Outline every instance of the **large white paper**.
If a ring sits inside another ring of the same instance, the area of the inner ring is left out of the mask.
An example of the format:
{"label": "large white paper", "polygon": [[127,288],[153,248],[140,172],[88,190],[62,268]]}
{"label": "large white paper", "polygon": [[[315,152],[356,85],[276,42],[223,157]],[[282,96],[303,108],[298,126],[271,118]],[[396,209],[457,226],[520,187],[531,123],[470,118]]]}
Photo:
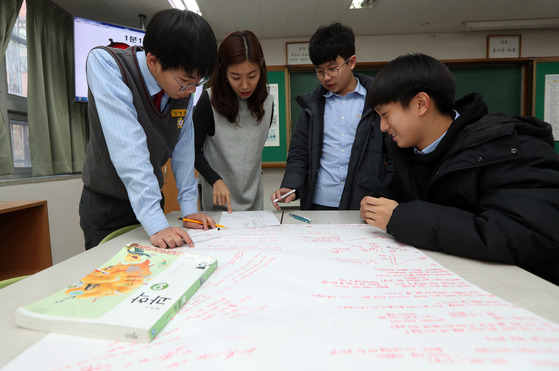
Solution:
{"label": "large white paper", "polygon": [[230,214],[227,212],[223,212],[219,224],[227,227],[228,228],[254,228],[280,225],[280,223],[272,211],[235,211]]}
{"label": "large white paper", "polygon": [[50,334],[6,366],[5,370],[49,369],[120,370],[132,369],[259,370],[531,370],[557,370],[559,363],[559,326],[502,300],[470,284],[412,247],[394,241],[388,234],[364,225],[291,225],[246,229],[221,229],[220,237],[196,244],[195,253],[217,257],[220,267],[150,344],[132,344]]}

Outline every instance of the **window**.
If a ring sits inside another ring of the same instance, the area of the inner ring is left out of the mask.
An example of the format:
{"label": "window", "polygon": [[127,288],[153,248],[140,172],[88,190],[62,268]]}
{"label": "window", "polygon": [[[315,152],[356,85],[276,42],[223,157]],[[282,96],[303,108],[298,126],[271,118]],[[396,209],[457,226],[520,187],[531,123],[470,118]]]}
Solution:
{"label": "window", "polygon": [[3,63],[0,66],[0,70],[5,69],[6,73],[0,80],[0,102],[5,102],[5,109],[3,113],[6,123],[10,139],[15,176],[3,177],[1,178],[24,177],[31,177],[31,161],[29,145],[29,135],[27,117],[27,101],[28,83],[26,29],[26,2],[24,0],[17,19],[14,25]]}
{"label": "window", "polygon": [[10,119],[11,146],[14,166],[16,169],[25,168],[31,168],[31,161],[29,145],[29,138],[28,123],[25,121]]}
{"label": "window", "polygon": [[27,97],[27,58],[26,35],[26,5],[24,1],[12,32],[11,37],[6,54],[6,65],[8,85],[8,93],[22,97]]}

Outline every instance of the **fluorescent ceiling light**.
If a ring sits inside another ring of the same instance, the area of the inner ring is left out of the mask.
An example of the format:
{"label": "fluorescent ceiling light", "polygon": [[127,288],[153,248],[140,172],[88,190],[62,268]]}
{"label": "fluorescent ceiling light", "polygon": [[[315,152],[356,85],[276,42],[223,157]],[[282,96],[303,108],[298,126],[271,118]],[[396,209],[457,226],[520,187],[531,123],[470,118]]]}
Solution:
{"label": "fluorescent ceiling light", "polygon": [[200,15],[202,15],[197,3],[195,0],[184,0],[186,4],[187,9]]}
{"label": "fluorescent ceiling light", "polygon": [[172,7],[177,9],[184,10],[186,9],[186,6],[182,0],[168,0],[170,4]]}
{"label": "fluorescent ceiling light", "polygon": [[473,21],[467,21],[463,23],[467,31],[501,30],[530,29],[553,28],[559,27],[559,18],[545,18],[541,19],[528,19],[506,20]]}
{"label": "fluorescent ceiling light", "polygon": [[182,10],[186,10],[186,9],[196,13],[200,15],[202,15],[202,14],[195,0],[168,0],[171,6],[174,8]]}
{"label": "fluorescent ceiling light", "polygon": [[350,9],[372,8],[377,4],[379,0],[352,0],[352,2],[349,8]]}

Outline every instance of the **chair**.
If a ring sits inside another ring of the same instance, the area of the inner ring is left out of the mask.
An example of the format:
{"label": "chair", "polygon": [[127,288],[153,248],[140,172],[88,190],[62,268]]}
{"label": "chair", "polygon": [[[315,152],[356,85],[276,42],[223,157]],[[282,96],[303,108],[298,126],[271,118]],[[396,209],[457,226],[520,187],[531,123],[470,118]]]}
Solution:
{"label": "chair", "polygon": [[25,275],[23,276],[15,277],[7,279],[0,281],[0,289],[1,289],[19,281],[27,277],[29,277],[29,275]]}
{"label": "chair", "polygon": [[112,232],[104,238],[103,238],[99,244],[100,245],[108,241],[125,233],[134,229],[138,228],[141,224],[136,224],[132,225],[126,226]]}

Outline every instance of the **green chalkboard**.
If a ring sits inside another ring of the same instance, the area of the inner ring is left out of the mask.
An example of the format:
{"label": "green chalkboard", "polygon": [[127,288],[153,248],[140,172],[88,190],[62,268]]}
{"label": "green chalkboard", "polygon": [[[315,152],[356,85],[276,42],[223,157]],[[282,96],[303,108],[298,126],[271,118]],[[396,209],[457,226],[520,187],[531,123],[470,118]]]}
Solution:
{"label": "green chalkboard", "polygon": [[283,68],[277,69],[272,68],[268,68],[267,75],[269,85],[276,84],[278,89],[278,95],[274,109],[274,111],[278,113],[279,122],[278,123],[278,130],[273,134],[279,136],[279,146],[265,146],[262,155],[263,166],[281,166],[285,164],[287,158],[288,144],[289,139],[287,127],[286,92],[287,71]]}
{"label": "green chalkboard", "polygon": [[449,67],[456,79],[456,97],[457,99],[469,93],[474,92],[480,93],[487,104],[489,112],[503,112],[512,116],[516,116],[521,114],[521,104],[523,99],[522,76],[523,65],[506,65],[502,66],[487,66],[465,67]]}
{"label": "green chalkboard", "polygon": [[[546,75],[559,75],[559,60],[543,61],[545,60],[536,60],[534,63],[534,69],[533,73],[534,79],[534,89],[533,116],[538,118],[544,121],[545,95],[545,83]],[[555,148],[559,154],[559,140],[555,140]]]}
{"label": "green chalkboard", "polygon": [[299,105],[296,101],[296,97],[300,95],[305,93],[312,92],[316,87],[320,83],[316,77],[316,73],[307,71],[305,72],[290,72],[290,105],[291,115],[292,131],[295,126],[297,122],[297,119],[302,111],[301,107]]}
{"label": "green chalkboard", "polygon": [[[456,79],[456,99],[472,92],[477,92],[481,94],[486,102],[490,112],[500,111],[513,116],[521,114],[523,95],[522,79],[524,66],[521,62],[517,64],[495,65],[472,65],[448,66]],[[295,99],[298,95],[312,91],[319,83],[313,71],[290,72],[291,100],[291,124],[296,125],[297,118],[302,111]],[[373,69],[355,68],[356,72],[374,77],[381,68]]]}

